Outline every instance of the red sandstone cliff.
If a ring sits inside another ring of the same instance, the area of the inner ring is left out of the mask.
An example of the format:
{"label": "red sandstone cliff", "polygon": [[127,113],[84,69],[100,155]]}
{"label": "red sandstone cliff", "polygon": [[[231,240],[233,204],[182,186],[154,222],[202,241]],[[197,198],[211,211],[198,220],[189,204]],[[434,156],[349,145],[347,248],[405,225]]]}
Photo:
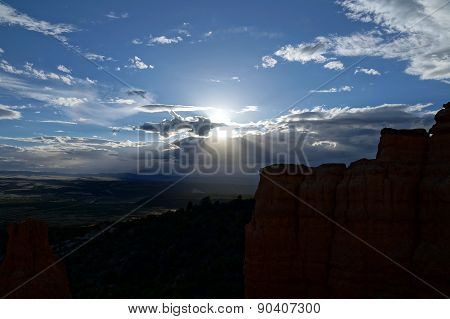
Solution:
{"label": "red sandstone cliff", "polygon": [[8,235],[9,237],[5,259],[0,267],[0,298],[71,298],[69,284],[64,265],[60,263],[53,265],[58,259],[53,254],[48,242],[48,232],[46,224],[38,221],[28,221],[18,224],[12,224],[8,226]]}
{"label": "red sandstone cliff", "polygon": [[[436,124],[430,131],[430,136],[424,129],[410,130],[382,129],[376,160],[363,159],[353,163],[347,168],[343,165],[335,164],[322,165],[312,169],[309,175],[299,169],[295,172],[282,172],[286,167],[281,165],[266,168],[262,171],[260,183],[255,196],[256,204],[252,219],[246,228],[245,273],[246,296],[251,298],[346,297],[440,297],[438,293],[328,220],[327,216],[446,294],[450,292],[450,102],[436,116]],[[313,210],[310,206],[320,211],[325,217]],[[275,185],[282,185],[288,192]],[[294,193],[301,201],[288,193]]]}

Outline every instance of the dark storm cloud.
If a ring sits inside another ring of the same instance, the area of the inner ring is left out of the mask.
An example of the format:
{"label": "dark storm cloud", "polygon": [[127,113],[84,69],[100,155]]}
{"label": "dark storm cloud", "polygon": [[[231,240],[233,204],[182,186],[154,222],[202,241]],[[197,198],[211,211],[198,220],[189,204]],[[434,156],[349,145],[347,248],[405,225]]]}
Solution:
{"label": "dark storm cloud", "polygon": [[196,135],[201,136],[208,136],[211,129],[216,127],[223,126],[223,124],[217,123],[212,123],[210,119],[201,116],[189,117],[184,118],[177,114],[173,111],[169,111],[173,119],[166,119],[161,122],[157,123],[144,123],[140,128],[140,129],[160,134],[161,136],[166,137],[181,131],[187,131]]}

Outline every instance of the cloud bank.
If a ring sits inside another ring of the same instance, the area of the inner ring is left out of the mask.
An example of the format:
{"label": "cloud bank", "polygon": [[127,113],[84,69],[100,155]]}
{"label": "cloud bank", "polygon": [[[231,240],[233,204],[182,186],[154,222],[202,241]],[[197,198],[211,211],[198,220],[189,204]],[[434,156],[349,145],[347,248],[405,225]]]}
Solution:
{"label": "cloud bank", "polygon": [[[377,1],[365,0],[340,0],[336,3],[343,8],[346,16],[350,19],[368,24],[372,29],[368,31],[346,35],[332,35],[315,37],[314,41],[297,44],[288,44],[275,51],[274,55],[286,61],[305,63],[309,62],[324,63],[329,66],[334,65],[328,60],[338,57],[372,56],[401,61],[407,61],[406,73],[417,76],[424,80],[450,80],[450,32],[447,32],[450,28],[450,7],[447,1],[441,0],[421,0],[401,1],[381,0]],[[379,75],[372,71],[368,71],[373,75]]]}

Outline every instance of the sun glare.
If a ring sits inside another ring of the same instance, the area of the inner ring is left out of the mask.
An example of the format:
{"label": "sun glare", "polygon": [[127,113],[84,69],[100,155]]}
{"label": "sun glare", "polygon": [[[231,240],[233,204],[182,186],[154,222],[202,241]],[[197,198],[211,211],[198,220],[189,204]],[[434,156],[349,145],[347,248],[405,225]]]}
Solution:
{"label": "sun glare", "polygon": [[230,115],[229,112],[223,109],[215,109],[208,113],[208,116],[212,122],[217,123],[230,123],[231,121]]}

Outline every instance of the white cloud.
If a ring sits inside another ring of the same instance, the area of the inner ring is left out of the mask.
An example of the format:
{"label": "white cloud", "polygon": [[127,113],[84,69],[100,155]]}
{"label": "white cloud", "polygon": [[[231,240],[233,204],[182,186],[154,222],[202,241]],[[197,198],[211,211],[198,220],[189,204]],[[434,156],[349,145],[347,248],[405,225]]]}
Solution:
{"label": "white cloud", "polygon": [[71,73],[71,69],[70,69],[67,67],[63,65],[58,65],[57,68],[59,71],[66,73]]}
{"label": "white cloud", "polygon": [[211,31],[207,32],[203,35],[206,37],[208,37],[212,36],[213,32]]}
{"label": "white cloud", "polygon": [[106,17],[113,19],[124,19],[129,17],[129,14],[126,12],[122,12],[124,13],[117,14],[113,11],[110,11],[107,15],[106,13]]}
{"label": "white cloud", "polygon": [[351,91],[353,87],[351,86],[346,85],[346,86],[341,87],[340,90],[341,91],[345,92],[349,92]]}
{"label": "white cloud", "polygon": [[322,89],[318,90],[313,90],[309,91],[312,93],[332,93],[345,92],[349,92],[354,88],[351,86],[346,85],[339,88]]}
{"label": "white cloud", "polygon": [[[5,60],[0,60],[0,70],[12,74],[17,75],[21,75],[45,81],[52,80],[63,82],[65,84],[71,86],[77,84],[87,84],[91,85],[97,82],[88,78],[84,79],[77,78],[67,73],[62,75],[35,68],[33,63],[26,62],[22,69],[12,66],[9,62]],[[62,65],[58,66],[58,70],[62,71],[63,70],[71,72],[70,69]],[[49,88],[43,88],[46,90]]]}
{"label": "white cloud", "polygon": [[131,42],[136,45],[140,45],[143,44],[142,40],[138,39],[140,38],[136,38],[131,41]]}
{"label": "white cloud", "polygon": [[147,64],[142,61],[142,59],[137,56],[134,57],[129,59],[130,65],[128,65],[128,67],[142,70],[149,69],[153,69],[154,67],[153,65]]}
{"label": "white cloud", "polygon": [[264,68],[274,68],[278,61],[272,57],[270,56],[264,56],[261,58],[262,62],[261,66]]}
{"label": "white cloud", "polygon": [[25,64],[23,69],[19,69],[9,64],[5,59],[0,62],[0,69],[8,73],[18,75],[23,75],[41,80],[55,80],[60,81],[68,85],[72,85],[76,82],[82,82],[82,80],[75,78],[68,74],[62,75],[57,74],[53,72],[47,72],[43,70],[36,69],[33,64],[28,62]]}
{"label": "white cloud", "polygon": [[240,82],[241,81],[239,77],[237,76],[232,76],[231,79],[233,81]]}
{"label": "white cloud", "polygon": [[0,69],[4,71],[5,72],[13,74],[20,75],[25,73],[23,70],[15,68],[15,67],[11,65],[5,60],[1,60],[0,63]]}
{"label": "white cloud", "polygon": [[290,45],[290,44],[283,47],[276,51],[274,54],[290,62],[294,61],[304,63],[312,61],[322,63],[327,60],[324,55],[326,52],[326,46],[324,42],[319,39],[313,43],[303,43],[296,46]]}
{"label": "white cloud", "polygon": [[366,32],[358,32],[348,35],[338,36],[334,35],[317,37],[312,43],[288,44],[274,53],[288,61],[297,61],[302,63],[311,62],[325,63],[331,56],[372,56],[408,62],[405,73],[418,76],[423,79],[446,80],[450,79],[450,29],[450,6],[443,0],[417,0],[403,1],[381,0],[376,1],[368,0],[338,0],[337,3],[343,7],[347,16],[351,19],[367,23],[373,28]]}
{"label": "white cloud", "polygon": [[89,77],[85,77],[87,78],[85,79],[87,83],[93,85],[97,83],[97,80],[90,79]]}
{"label": "white cloud", "polygon": [[88,59],[94,61],[104,62],[105,61],[111,61],[112,59],[113,58],[109,57],[106,56],[93,53],[86,53],[85,56]]}
{"label": "white cloud", "polygon": [[87,102],[87,99],[83,99],[75,97],[57,97],[59,98],[54,98],[51,102],[57,105],[62,106],[70,107],[77,106],[83,103]]}
{"label": "white cloud", "polygon": [[167,45],[168,44],[175,44],[180,42],[183,41],[183,38],[179,36],[169,38],[163,35],[164,36],[152,37],[150,38],[149,43],[150,44],[152,45],[157,44]]}
{"label": "white cloud", "polygon": [[0,50],[0,54],[3,54],[5,52],[1,47]]}
{"label": "white cloud", "polygon": [[250,105],[248,106],[246,106],[241,109],[241,110],[236,112],[237,114],[251,112],[257,112],[259,108],[257,107],[259,106]]}
{"label": "white cloud", "polygon": [[53,24],[49,22],[42,20],[38,20],[31,17],[26,14],[20,12],[10,6],[0,2],[0,24],[6,24],[8,25],[19,26],[28,30],[37,32],[41,33],[45,35],[52,36],[61,40],[66,42],[66,40],[63,34],[72,32],[77,31],[75,27],[69,24]]}
{"label": "white cloud", "polygon": [[0,104],[0,120],[9,119],[17,119],[21,118],[21,113],[18,111],[14,110],[9,106],[5,106],[7,105]]}
{"label": "white cloud", "polygon": [[380,72],[374,69],[370,68],[371,69],[363,68],[358,67],[355,71],[354,74],[360,73],[364,73],[368,75],[380,75]]}
{"label": "white cloud", "polygon": [[337,70],[341,70],[344,69],[344,66],[342,62],[338,61],[333,61],[326,63],[323,67],[327,69]]}

